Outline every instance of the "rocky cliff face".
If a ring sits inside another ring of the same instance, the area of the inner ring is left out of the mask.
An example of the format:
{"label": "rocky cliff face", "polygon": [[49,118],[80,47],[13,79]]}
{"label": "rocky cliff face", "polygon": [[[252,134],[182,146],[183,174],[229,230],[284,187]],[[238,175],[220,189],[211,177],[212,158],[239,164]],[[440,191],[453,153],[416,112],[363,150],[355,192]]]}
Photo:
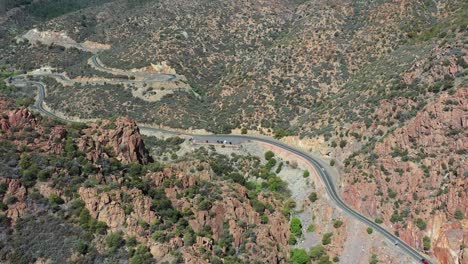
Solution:
{"label": "rocky cliff face", "polygon": [[[189,175],[192,168],[201,166],[209,169],[209,164],[184,162],[175,164],[159,172],[148,173],[145,177],[153,183],[155,188],[162,188],[164,195],[168,197],[175,209],[186,215],[191,215],[187,222],[190,228],[197,234],[193,242],[188,242],[177,236],[171,238],[165,242],[158,242],[151,238],[151,232],[140,223],[152,224],[156,222],[165,222],[164,213],[154,208],[152,199],[137,189],[123,189],[109,192],[99,193],[93,188],[80,188],[79,193],[92,217],[107,224],[112,231],[123,231],[127,234],[135,236],[141,242],[148,246],[152,254],[158,261],[166,259],[171,251],[178,249],[182,251],[185,264],[194,261],[201,263],[207,263],[203,258],[203,254],[199,252],[200,247],[207,252],[215,252],[219,250],[225,253],[232,248],[236,248],[243,259],[251,261],[258,260],[270,263],[285,263],[287,255],[287,242],[289,235],[289,227],[287,219],[277,210],[273,212],[267,210],[268,224],[261,221],[260,214],[254,210],[249,200],[245,187],[227,182],[221,182],[212,178],[212,172],[208,169],[200,170],[197,176]],[[214,192],[219,193],[219,198],[207,208],[200,208],[199,201],[202,197],[198,195],[194,197],[187,196],[187,192],[206,184],[210,181]],[[275,199],[260,196],[259,200],[263,202],[269,202],[275,207],[281,206]],[[218,241],[232,239],[221,247]],[[132,208],[131,212],[126,212],[124,208]],[[210,235],[203,234],[210,229]]]}
{"label": "rocky cliff face", "polygon": [[106,158],[113,157],[126,164],[134,162],[145,164],[152,160],[151,159],[146,149],[143,141],[139,133],[139,129],[134,121],[128,118],[120,118],[115,121],[106,120],[99,124],[93,124],[87,129],[83,130],[84,135],[77,139],[78,150],[85,152],[88,159],[95,161],[102,157]]}
{"label": "rocky cliff face", "polygon": [[[408,123],[392,132],[374,147],[370,153],[361,154],[351,159],[345,176],[346,184],[344,191],[345,200],[356,208],[374,218],[382,218],[385,225],[396,231],[406,242],[433,255],[443,263],[463,263],[466,258],[463,245],[467,242],[467,214],[468,202],[466,188],[468,163],[466,159],[468,144],[466,140],[468,89],[462,88],[454,93],[445,93],[431,102]],[[426,235],[431,240],[430,245],[424,245],[423,239]]]}

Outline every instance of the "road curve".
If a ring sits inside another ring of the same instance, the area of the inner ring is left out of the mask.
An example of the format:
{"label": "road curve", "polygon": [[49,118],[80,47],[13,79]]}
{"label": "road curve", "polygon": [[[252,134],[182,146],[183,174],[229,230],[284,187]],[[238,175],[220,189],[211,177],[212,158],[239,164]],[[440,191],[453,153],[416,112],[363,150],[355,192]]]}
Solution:
{"label": "road curve", "polygon": [[[124,71],[120,74],[124,74],[136,76],[142,76],[147,78],[148,79],[143,82],[168,82],[177,80],[178,76],[176,74],[158,73],[136,72],[123,73]],[[119,73],[115,73],[112,69],[108,68],[104,65],[102,63],[97,56],[98,55],[93,55],[90,60],[94,67],[100,70],[101,71],[107,72],[115,74],[119,74]],[[136,81],[131,81],[134,82]]]}
{"label": "road curve", "polygon": [[[322,165],[324,162],[316,158],[301,150],[269,137],[263,136],[226,134],[224,135],[218,134],[214,135],[196,135],[185,133],[181,133],[174,131],[159,128],[144,126],[138,126],[142,129],[155,132],[160,132],[172,135],[181,135],[190,136],[209,143],[219,140],[225,140],[234,142],[251,141],[257,141],[267,143],[279,147],[303,158],[313,165],[325,185],[327,193],[336,205],[349,215],[357,219],[378,232],[388,239],[394,246],[399,248],[409,256],[419,262],[423,259],[427,260],[432,264],[436,263],[410,246],[398,237],[387,230],[353,209],[344,202],[339,195],[332,178],[326,167]],[[38,95],[33,106],[42,114],[66,122],[75,122],[72,120],[68,120],[57,115],[43,108],[43,101],[45,97],[45,84],[40,82],[27,80],[22,76],[12,78],[12,85],[23,84],[30,84],[38,87]]]}

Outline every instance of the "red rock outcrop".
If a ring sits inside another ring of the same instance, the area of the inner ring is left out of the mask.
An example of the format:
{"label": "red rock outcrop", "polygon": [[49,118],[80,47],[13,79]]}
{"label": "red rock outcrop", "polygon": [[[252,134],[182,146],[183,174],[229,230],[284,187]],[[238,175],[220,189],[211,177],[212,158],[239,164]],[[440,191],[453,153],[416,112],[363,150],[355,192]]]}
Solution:
{"label": "red rock outcrop", "polygon": [[[468,145],[466,138],[466,130],[468,123],[466,108],[468,104],[468,88],[460,88],[455,94],[444,93],[428,105],[405,125],[397,129],[374,147],[374,162],[369,162],[370,158],[364,154],[354,158],[359,166],[349,166],[345,176],[346,184],[344,191],[345,200],[359,210],[374,218],[382,217],[386,225],[397,231],[406,242],[422,250],[423,246],[422,240],[424,236],[430,237],[432,244],[430,252],[442,263],[463,263],[464,254],[461,246],[465,244],[468,231],[465,225],[454,217],[457,210],[466,218],[468,206],[466,168],[468,168],[468,161],[465,156]],[[415,219],[421,219],[425,222],[426,228],[420,222],[418,227]]]}
{"label": "red rock outcrop", "polygon": [[[7,191],[3,199],[3,203],[7,204],[8,206],[6,213],[7,218],[8,217],[15,223],[17,219],[23,215],[27,211],[27,206],[25,198],[26,198],[27,192],[26,188],[22,185],[20,181],[16,179],[1,178],[0,183],[6,183],[8,186]],[[14,202],[12,203],[8,201],[12,199],[13,196]]]}
{"label": "red rock outcrop", "polygon": [[146,149],[138,128],[138,127],[134,121],[128,118],[118,118],[115,122],[107,120],[104,121],[100,124],[91,124],[89,129],[83,129],[84,135],[77,139],[78,150],[85,152],[88,159],[94,161],[98,160],[101,157],[105,158],[114,157],[126,164],[135,162],[145,164],[151,159]]}

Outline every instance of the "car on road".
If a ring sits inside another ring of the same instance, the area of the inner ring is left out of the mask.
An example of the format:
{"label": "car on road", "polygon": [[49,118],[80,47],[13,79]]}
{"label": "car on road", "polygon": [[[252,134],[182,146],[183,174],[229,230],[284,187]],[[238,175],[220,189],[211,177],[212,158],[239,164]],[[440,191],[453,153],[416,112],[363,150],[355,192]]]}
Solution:
{"label": "car on road", "polygon": [[426,264],[431,264],[425,259],[421,259],[421,263]]}

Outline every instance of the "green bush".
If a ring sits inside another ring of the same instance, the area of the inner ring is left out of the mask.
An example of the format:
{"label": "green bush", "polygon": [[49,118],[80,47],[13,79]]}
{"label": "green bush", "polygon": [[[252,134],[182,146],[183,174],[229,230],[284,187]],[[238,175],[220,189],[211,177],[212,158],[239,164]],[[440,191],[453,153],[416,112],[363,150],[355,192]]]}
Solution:
{"label": "green bush", "polygon": [[75,248],[78,253],[82,255],[86,254],[89,250],[89,245],[84,241],[83,240],[79,240],[76,245],[76,248]]}
{"label": "green bush", "polygon": [[323,245],[327,245],[331,243],[331,238],[333,234],[334,233],[328,232],[330,233],[325,233],[322,238],[322,243]]}
{"label": "green bush", "polygon": [[253,199],[251,202],[252,206],[257,213],[263,214],[266,208],[264,204],[258,200],[257,199]]}
{"label": "green bush", "polygon": [[429,237],[428,236],[424,236],[423,241],[423,247],[425,251],[430,250],[431,246],[431,241]]}
{"label": "green bush", "polygon": [[64,203],[64,200],[59,196],[55,194],[51,194],[48,199],[49,199],[49,202],[54,205],[60,205]]}
{"label": "green bush", "polygon": [[306,264],[310,263],[310,258],[306,251],[303,249],[292,249],[291,252],[291,259],[293,264]]}
{"label": "green bush", "polygon": [[464,215],[462,211],[459,209],[458,208],[455,212],[454,217],[455,215],[455,219],[459,220],[463,220],[464,219]]}
{"label": "green bush", "polygon": [[340,228],[343,224],[343,221],[339,220],[335,220],[333,225],[335,229],[336,228]]}
{"label": "green bush", "polygon": [[374,233],[373,232],[373,229],[370,227],[367,228],[367,233],[370,234]]}
{"label": "green bush", "polygon": [[319,245],[310,248],[309,254],[312,259],[313,260],[317,260],[326,253],[325,248],[323,246]]}
{"label": "green bush", "polygon": [[152,255],[150,252],[149,248],[143,245],[139,245],[136,249],[134,254],[133,255],[129,260],[130,264],[149,264],[154,263],[152,256]]}
{"label": "green bush", "polygon": [[295,237],[292,233],[289,237],[288,242],[289,245],[294,245],[298,242],[297,241],[296,235]]}
{"label": "green bush", "polygon": [[275,172],[277,174],[279,174],[281,171],[283,166],[283,162],[280,162]]}
{"label": "green bush", "polygon": [[420,218],[417,218],[414,223],[415,223],[416,226],[421,230],[425,230],[426,228],[426,224],[424,220]]}
{"label": "green bush", "polygon": [[311,202],[315,202],[318,198],[317,194],[316,192],[312,192],[308,197]]}
{"label": "green bush", "polygon": [[374,223],[381,224],[383,223],[383,220],[379,218],[376,218],[374,221],[376,222]]}
{"label": "green bush", "polygon": [[310,224],[307,228],[307,232],[314,232],[316,228],[315,224]]}
{"label": "green bush", "polygon": [[117,249],[125,244],[125,241],[121,232],[117,232],[108,234],[105,240],[106,246],[111,252],[115,252]]}
{"label": "green bush", "polygon": [[308,170],[305,170],[303,174],[303,177],[306,178],[310,176],[310,174]]}
{"label": "green bush", "polygon": [[212,206],[212,202],[210,200],[204,199],[199,203],[199,209],[202,210],[209,210]]}
{"label": "green bush", "polygon": [[347,144],[347,141],[345,140],[341,140],[340,143],[340,148],[344,148]]}
{"label": "green bush", "polygon": [[302,224],[299,218],[293,217],[291,220],[290,226],[290,230],[292,234],[293,234],[297,237],[303,236],[302,235]]}
{"label": "green bush", "polygon": [[284,137],[289,135],[289,134],[286,130],[279,128],[281,129],[275,129],[273,133],[274,134],[274,138],[276,139],[280,139]]}
{"label": "green bush", "polygon": [[292,209],[294,209],[296,207],[296,203],[293,199],[289,198],[290,199],[287,199],[283,206],[282,213],[287,217],[289,217]]}
{"label": "green bush", "polygon": [[275,156],[273,152],[272,151],[269,151],[265,152],[265,159],[268,160],[269,160]]}

